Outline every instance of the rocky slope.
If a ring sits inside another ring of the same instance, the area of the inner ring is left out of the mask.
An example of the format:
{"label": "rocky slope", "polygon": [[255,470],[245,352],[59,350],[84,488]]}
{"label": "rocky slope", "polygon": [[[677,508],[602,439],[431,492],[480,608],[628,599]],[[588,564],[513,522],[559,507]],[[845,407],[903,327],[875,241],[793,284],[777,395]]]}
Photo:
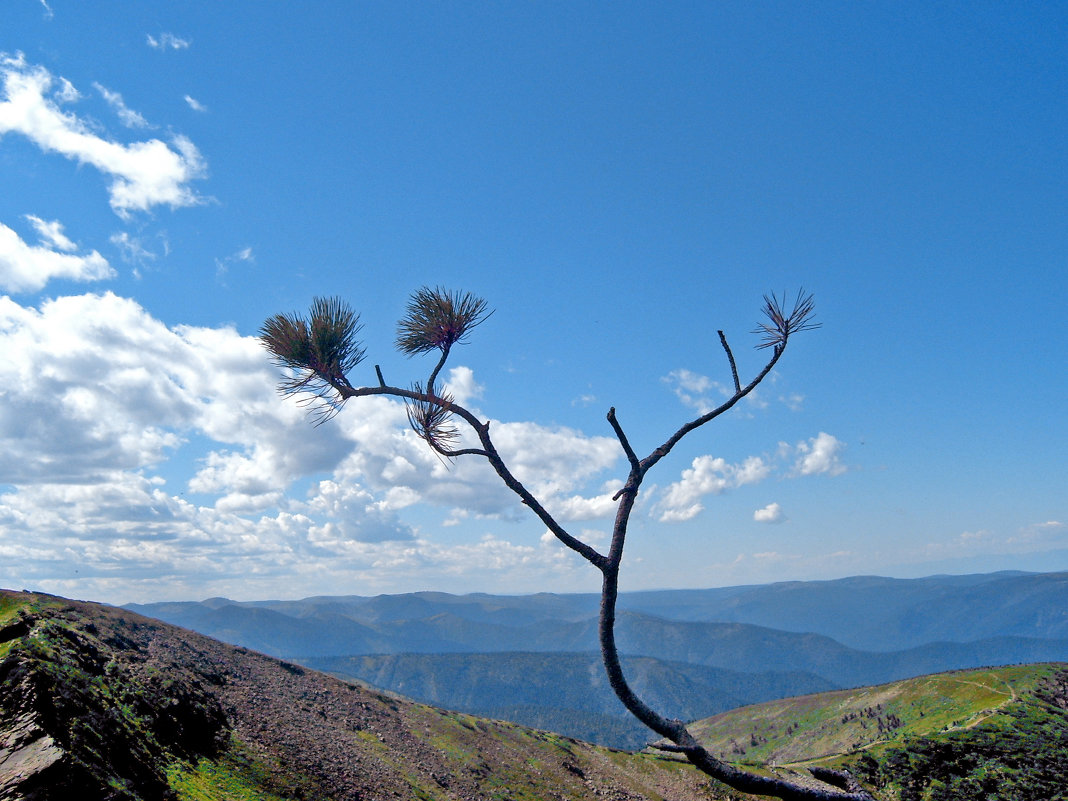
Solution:
{"label": "rocky slope", "polygon": [[83,799],[87,801],[150,799],[515,799],[706,799],[724,797],[706,778],[675,762],[600,748],[552,734],[436,709],[382,694],[119,609],[36,594],[0,591],[0,799]]}

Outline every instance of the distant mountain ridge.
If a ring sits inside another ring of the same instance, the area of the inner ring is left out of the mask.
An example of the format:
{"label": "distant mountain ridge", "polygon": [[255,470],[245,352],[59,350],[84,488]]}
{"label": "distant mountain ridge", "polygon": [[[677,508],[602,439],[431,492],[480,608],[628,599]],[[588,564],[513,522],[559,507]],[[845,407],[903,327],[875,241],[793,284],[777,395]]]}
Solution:
{"label": "distant mountain ridge", "polygon": [[[621,654],[646,660],[644,692],[656,698],[670,698],[668,685],[682,681],[680,672],[703,677],[691,697],[706,699],[707,707],[683,704],[677,714],[703,716],[722,708],[722,703],[752,703],[770,697],[754,684],[744,694],[726,688],[708,668],[765,677],[783,695],[880,683],[935,672],[992,665],[1068,660],[1068,573],[1035,574],[1010,572],[903,580],[868,576],[817,582],[790,582],[746,587],[623,593],[617,631]],[[592,594],[508,596],[424,592],[399,595],[320,597],[291,601],[232,602],[225,599],[129,606],[137,611],[239,645],[355,678],[428,702],[535,725],[572,720],[558,729],[621,747],[633,747],[641,732],[615,702],[591,704],[605,692],[598,671],[580,673],[583,690],[592,702],[580,710],[566,704],[553,689],[574,681],[572,658],[596,661],[598,596]],[[464,678],[478,674],[482,691],[475,706]],[[527,695],[530,681],[545,689],[533,704]],[[534,666],[520,677],[513,668],[523,660]],[[614,734],[596,735],[608,717]],[[518,654],[570,655],[532,660]],[[423,678],[414,682],[411,665],[418,665]]]}
{"label": "distant mountain ridge", "polygon": [[[1030,573],[1007,571],[997,573],[903,579],[861,576],[825,581],[804,581],[707,589],[623,592],[618,608],[666,619],[693,622],[738,622],[793,632],[823,634],[855,649],[874,651],[902,650],[936,641],[961,642],[1008,636],[1042,639],[1068,639],[1068,572]],[[578,622],[596,616],[599,599],[595,594],[541,594],[518,596],[421,592],[396,595],[312,597],[299,600],[238,602],[216,597],[202,602],[128,604],[124,607],[163,619],[194,618],[196,608],[218,611],[228,607],[271,610],[288,618],[355,621],[371,628],[406,621],[424,620],[442,614],[485,625],[516,629],[546,621]],[[208,617],[199,620],[216,625]]]}

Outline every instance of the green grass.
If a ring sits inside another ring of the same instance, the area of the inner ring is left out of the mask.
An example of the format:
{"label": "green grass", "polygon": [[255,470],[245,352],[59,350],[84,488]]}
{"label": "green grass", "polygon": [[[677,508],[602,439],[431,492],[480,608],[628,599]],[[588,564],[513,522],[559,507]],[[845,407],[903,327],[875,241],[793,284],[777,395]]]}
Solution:
{"label": "green grass", "polygon": [[12,620],[19,609],[27,605],[26,601],[11,595],[5,594],[0,594],[0,626],[3,626]]}
{"label": "green grass", "polygon": [[232,739],[230,747],[216,759],[201,758],[195,766],[185,762],[175,762],[167,770],[168,785],[176,792],[179,801],[287,801],[293,796],[279,795],[271,791],[271,778],[268,766],[256,758],[238,741]]}
{"label": "green grass", "polygon": [[968,728],[997,717],[1016,698],[1029,692],[1037,683],[1054,672],[1054,665],[1034,665],[953,672],[905,680],[879,686],[831,692],[775,701],[734,710],[694,724],[690,729],[712,752],[732,762],[781,765],[816,760],[903,740],[906,736],[921,736]]}
{"label": "green grass", "polygon": [[846,768],[886,801],[1068,801],[1064,778],[1068,773],[1068,713],[1064,663],[967,670],[914,678],[882,685],[786,699],[742,708],[693,724],[690,729],[710,750],[731,762],[796,770],[814,764]]}

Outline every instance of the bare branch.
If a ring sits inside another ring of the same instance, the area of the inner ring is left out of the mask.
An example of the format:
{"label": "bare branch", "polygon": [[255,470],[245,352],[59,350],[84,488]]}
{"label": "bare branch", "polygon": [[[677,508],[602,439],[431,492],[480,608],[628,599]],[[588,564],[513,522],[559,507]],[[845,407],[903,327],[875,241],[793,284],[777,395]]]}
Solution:
{"label": "bare branch", "polygon": [[[769,321],[755,329],[764,339],[757,347],[772,347],[772,357],[746,387],[741,385],[735,359],[722,330],[718,334],[731,368],[735,394],[720,406],[684,425],[642,461],[638,458],[611,407],[607,417],[630,465],[627,483],[612,499],[618,503],[607,557],[567,532],[508,468],[492,441],[489,424],[435,389],[435,382],[452,348],[488,316],[485,301],[475,296],[424,287],[411,298],[405,318],[398,325],[397,347],[410,355],[439,350],[441,355],[424,389],[417,383],[410,389],[388,386],[376,365],[377,387],[352,387],[345,372],[360,362],[365,354],[354,338],[359,329],[358,317],[338,300],[315,300],[309,322],[296,315],[278,315],[265,323],[259,338],[279,363],[291,373],[281,384],[285,393],[308,392],[312,397],[301,402],[318,402],[319,423],[334,415],[349,398],[382,395],[404,399],[412,428],[441,456],[477,455],[486,458],[501,479],[562,543],[576,552],[601,571],[603,582],[598,632],[605,669],[610,685],[628,710],[652,730],[673,743],[655,745],[658,749],[682,754],[700,770],[742,792],[776,796],[786,801],[871,801],[871,797],[847,774],[824,770],[817,778],[841,789],[797,784],[781,777],[752,774],[717,759],[700,745],[681,721],[665,718],[646,704],[629,686],[622,670],[615,638],[618,580],[629,520],[646,473],[688,433],[718,417],[755,389],[774,367],[793,333],[818,327],[812,320],[813,296],[799,292],[789,313],[775,295],[765,296],[763,312]],[[460,436],[452,418],[461,418],[477,436],[482,448],[453,448]]]}
{"label": "bare branch", "polygon": [[666,456],[683,437],[695,429],[704,425],[726,412],[754,390],[770,372],[784,352],[784,346],[775,348],[772,358],[751,382],[718,407],[682,426],[660,446],[642,461],[643,470],[647,471],[661,459]]}
{"label": "bare branch", "polygon": [[719,329],[718,333],[721,344],[727,356],[731,370],[736,394],[741,392],[741,388],[738,371],[734,357],[723,331]]}
{"label": "bare branch", "polygon": [[811,321],[814,310],[814,297],[799,290],[792,310],[788,314],[783,311],[782,303],[773,295],[765,295],[763,313],[769,318],[770,324],[761,324],[753,333],[762,333],[764,340],[757,348],[773,347],[773,355],[761,371],[744,387],[740,386],[733,358],[724,334],[720,332],[721,342],[728,354],[735,380],[735,394],[720,406],[682,426],[642,462],[643,469],[647,470],[668,454],[685,435],[709,422],[729,410],[758,386],[774,367],[785,350],[789,336],[796,332],[818,328],[820,324]]}
{"label": "bare branch", "polygon": [[607,415],[607,418],[617,436],[631,466],[632,470],[640,470],[640,464],[637,456],[630,444],[617,419],[615,407],[611,407]]}

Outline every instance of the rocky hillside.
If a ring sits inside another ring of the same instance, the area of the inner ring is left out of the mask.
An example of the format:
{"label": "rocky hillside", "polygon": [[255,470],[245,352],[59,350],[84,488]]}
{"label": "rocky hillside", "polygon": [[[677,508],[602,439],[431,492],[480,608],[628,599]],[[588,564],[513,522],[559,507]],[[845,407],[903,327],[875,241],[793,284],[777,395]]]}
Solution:
{"label": "rocky hillside", "polygon": [[0,799],[78,799],[85,801],[220,799],[539,799],[707,799],[725,797],[704,777],[673,761],[609,750],[552,734],[436,709],[382,694],[119,609],[36,594],[0,591]]}

